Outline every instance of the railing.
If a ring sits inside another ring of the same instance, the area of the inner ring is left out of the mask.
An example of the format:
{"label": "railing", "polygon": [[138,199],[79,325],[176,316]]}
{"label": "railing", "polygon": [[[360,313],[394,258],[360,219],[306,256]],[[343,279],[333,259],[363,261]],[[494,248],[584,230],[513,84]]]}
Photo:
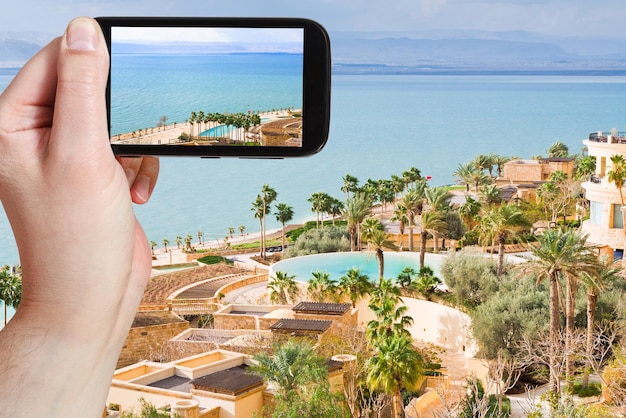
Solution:
{"label": "railing", "polygon": [[614,131],[605,133],[605,132],[600,131],[598,132],[590,133],[588,137],[589,141],[597,142],[610,143],[622,144],[626,144],[626,132],[620,132]]}
{"label": "railing", "polygon": [[217,304],[211,302],[207,299],[182,299],[178,300],[174,299],[171,305],[173,312],[179,315],[193,315],[206,314],[214,312],[218,310],[221,306]]}

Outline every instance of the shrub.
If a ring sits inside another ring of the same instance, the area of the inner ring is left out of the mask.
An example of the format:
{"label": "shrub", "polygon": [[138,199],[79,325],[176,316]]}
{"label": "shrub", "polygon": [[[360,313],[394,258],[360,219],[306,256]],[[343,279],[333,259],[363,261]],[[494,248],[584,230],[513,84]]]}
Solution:
{"label": "shrub", "polygon": [[349,234],[345,227],[333,226],[326,226],[318,230],[314,229],[305,232],[297,238],[293,246],[287,249],[284,254],[284,259],[297,256],[333,252],[341,252],[350,250],[350,245]]}
{"label": "shrub", "polygon": [[233,261],[221,256],[213,255],[209,255],[198,259],[199,262],[210,265],[211,264],[225,263],[229,265],[233,265],[234,263]]}

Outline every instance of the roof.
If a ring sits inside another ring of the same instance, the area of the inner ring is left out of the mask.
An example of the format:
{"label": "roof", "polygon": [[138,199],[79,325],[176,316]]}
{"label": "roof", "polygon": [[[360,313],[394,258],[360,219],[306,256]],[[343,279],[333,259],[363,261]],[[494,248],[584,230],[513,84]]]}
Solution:
{"label": "roof", "polygon": [[195,389],[236,396],[255,388],[263,385],[263,378],[246,372],[248,366],[244,364],[194,379],[190,383],[194,389]]}
{"label": "roof", "polygon": [[288,332],[306,332],[321,333],[329,329],[332,324],[332,321],[321,320],[287,319],[283,318],[273,324],[270,328],[271,331]]}
{"label": "roof", "polygon": [[313,302],[300,302],[291,309],[298,313],[313,314],[336,315],[342,315],[351,309],[352,305],[349,303],[335,303]]}
{"label": "roof", "polygon": [[131,327],[134,328],[158,325],[162,325],[175,323],[186,322],[185,320],[168,311],[138,311],[136,314]]}

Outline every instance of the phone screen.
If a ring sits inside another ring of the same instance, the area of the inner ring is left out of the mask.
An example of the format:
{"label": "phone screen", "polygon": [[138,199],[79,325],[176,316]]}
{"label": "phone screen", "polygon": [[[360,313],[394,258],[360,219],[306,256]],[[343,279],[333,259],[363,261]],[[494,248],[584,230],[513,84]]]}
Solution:
{"label": "phone screen", "polygon": [[268,24],[263,27],[247,27],[243,25],[207,24],[188,26],[179,23],[168,27],[166,23],[133,25],[126,22],[119,25],[111,24],[107,36],[110,48],[109,115],[110,140],[117,154],[142,154],[257,156],[295,156],[317,151],[321,146],[314,117],[309,120],[309,112],[329,112],[311,104],[327,102],[328,98],[316,99],[328,87],[305,81],[314,77],[306,65],[305,26],[281,27]]}

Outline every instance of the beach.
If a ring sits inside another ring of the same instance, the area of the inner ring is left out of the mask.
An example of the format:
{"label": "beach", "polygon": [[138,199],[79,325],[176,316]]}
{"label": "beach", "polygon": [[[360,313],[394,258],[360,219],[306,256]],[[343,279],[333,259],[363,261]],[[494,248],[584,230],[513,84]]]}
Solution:
{"label": "beach", "polygon": [[[203,138],[203,144],[209,145],[213,143],[217,144],[218,140],[211,140],[210,135],[204,133],[226,126],[217,122],[210,122],[199,124],[192,124],[188,121],[182,122],[175,122],[124,133],[112,135],[111,140],[111,144],[126,145],[164,145],[180,143],[179,138],[184,135],[188,135],[193,139]],[[262,122],[261,125],[253,127],[246,131],[244,128],[237,128],[229,126],[229,136],[236,138],[235,142],[255,141],[259,141],[259,133],[262,126],[273,122],[291,117],[291,112],[286,109],[271,111],[257,113]]]}

